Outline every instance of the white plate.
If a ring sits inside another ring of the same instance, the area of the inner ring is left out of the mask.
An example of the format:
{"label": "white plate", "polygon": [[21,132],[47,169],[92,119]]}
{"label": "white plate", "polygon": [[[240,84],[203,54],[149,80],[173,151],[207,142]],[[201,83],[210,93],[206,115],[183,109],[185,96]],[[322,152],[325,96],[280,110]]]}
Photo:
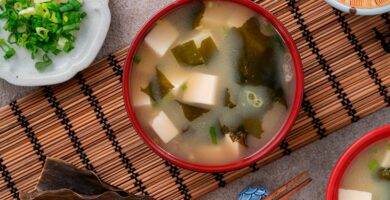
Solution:
{"label": "white plate", "polygon": [[[325,1],[333,7],[344,12],[353,14],[358,15],[376,15],[388,12],[390,11],[390,5],[388,5],[376,8],[369,9],[353,8],[352,7],[342,3],[337,0],[327,0]],[[354,12],[356,13],[353,13]]]}
{"label": "white plate", "polygon": [[[82,10],[87,13],[87,17],[83,20],[80,31],[77,34],[75,47],[69,54],[63,53],[57,56],[50,56],[53,62],[49,69],[43,72],[38,72],[35,68],[35,64],[37,61],[31,59],[31,53],[23,48],[13,45],[18,54],[7,61],[3,59],[3,53],[0,51],[0,77],[13,84],[21,86],[39,86],[57,84],[71,79],[75,74],[89,66],[94,60],[103,44],[109,28],[111,20],[111,14],[108,6],[109,0],[84,0],[84,5]],[[0,38],[8,38],[9,33],[2,28],[6,20],[0,20]]]}

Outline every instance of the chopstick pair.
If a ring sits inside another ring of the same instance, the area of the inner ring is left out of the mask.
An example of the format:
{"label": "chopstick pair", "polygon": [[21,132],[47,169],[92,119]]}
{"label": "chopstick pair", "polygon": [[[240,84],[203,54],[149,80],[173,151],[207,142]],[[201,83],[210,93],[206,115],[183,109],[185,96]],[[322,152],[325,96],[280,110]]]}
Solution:
{"label": "chopstick pair", "polygon": [[286,200],[288,199],[299,191],[310,183],[312,180],[309,176],[308,172],[306,171],[299,175],[283,185],[277,189],[264,199],[265,200]]}

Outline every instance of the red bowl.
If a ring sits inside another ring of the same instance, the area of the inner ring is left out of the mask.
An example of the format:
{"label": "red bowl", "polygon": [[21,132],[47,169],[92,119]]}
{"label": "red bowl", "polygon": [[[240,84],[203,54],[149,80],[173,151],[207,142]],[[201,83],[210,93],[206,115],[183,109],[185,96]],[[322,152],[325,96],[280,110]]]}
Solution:
{"label": "red bowl", "polygon": [[283,26],[272,14],[253,2],[240,0],[221,0],[236,3],[249,8],[269,20],[281,35],[288,48],[292,58],[295,79],[295,94],[288,118],[287,119],[280,130],[267,145],[252,155],[247,157],[241,161],[225,165],[217,166],[207,166],[190,163],[177,158],[166,151],[154,143],[150,137],[146,134],[139,123],[132,107],[131,99],[129,95],[131,86],[130,83],[133,58],[140,43],[141,44],[145,36],[156,21],[173,11],[185,5],[195,2],[200,0],[178,0],[165,8],[152,17],[140,31],[133,42],[131,47],[125,64],[123,78],[123,92],[125,105],[128,115],[132,122],[135,129],[148,146],[156,153],[163,158],[181,167],[200,172],[224,172],[246,167],[264,157],[279,145],[286,136],[293,124],[299,111],[303,96],[303,77],[302,66],[299,54],[293,40],[290,36],[288,32]]}
{"label": "red bowl", "polygon": [[390,138],[390,126],[384,126],[386,127],[379,128],[367,134],[354,143],[341,157],[337,163],[330,177],[328,184],[326,195],[326,200],[338,200],[338,191],[340,186],[340,182],[341,182],[345,172],[353,160],[362,152],[371,145],[384,139]]}

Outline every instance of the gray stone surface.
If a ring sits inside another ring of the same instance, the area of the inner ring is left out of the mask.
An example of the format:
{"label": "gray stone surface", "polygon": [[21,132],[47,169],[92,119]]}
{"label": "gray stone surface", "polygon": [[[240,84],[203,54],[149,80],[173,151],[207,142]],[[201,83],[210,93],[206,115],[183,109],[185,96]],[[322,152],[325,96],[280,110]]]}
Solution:
{"label": "gray stone surface", "polygon": [[[224,188],[215,191],[205,196],[203,200],[214,199],[235,199],[237,194],[245,187],[251,184],[255,184],[262,185],[271,189],[275,188],[305,170],[309,171],[314,180],[310,185],[302,190],[292,199],[303,200],[319,200],[324,199],[327,181],[333,167],[342,153],[346,148],[360,137],[369,131],[377,127],[390,123],[390,109],[385,109],[341,130],[321,141],[316,142],[288,156],[261,168],[258,172],[250,174],[230,184]],[[157,1],[153,0],[111,0],[110,5],[112,13],[112,21],[111,28],[105,43],[99,55],[101,57],[129,45],[136,34],[143,24],[157,11],[172,2],[174,0],[161,0]],[[21,87],[17,87],[0,80],[0,105],[4,105],[12,100],[23,96],[36,88]]]}

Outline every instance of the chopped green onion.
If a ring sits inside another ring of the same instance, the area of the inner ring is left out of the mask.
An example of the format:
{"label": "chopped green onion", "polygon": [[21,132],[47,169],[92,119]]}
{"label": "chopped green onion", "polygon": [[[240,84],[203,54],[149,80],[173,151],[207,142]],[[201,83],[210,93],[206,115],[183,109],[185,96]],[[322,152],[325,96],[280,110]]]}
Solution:
{"label": "chopped green onion", "polygon": [[74,49],[73,43],[69,41],[65,43],[65,47],[64,45],[63,51],[67,53]]}
{"label": "chopped green onion", "polygon": [[216,128],[214,127],[210,127],[210,134],[211,140],[213,144],[217,144],[217,135]]}
{"label": "chopped green onion", "polygon": [[0,48],[4,53],[3,58],[7,60],[14,56],[16,53],[16,52],[12,47],[8,45],[4,39],[0,39]]}
{"label": "chopped green onion", "polygon": [[387,150],[390,151],[390,144],[387,145]]}
{"label": "chopped green onion", "polygon": [[46,53],[43,57],[43,61],[39,62],[36,63],[35,66],[36,69],[41,72],[45,70],[52,64],[52,61],[47,55]]}
{"label": "chopped green onion", "polygon": [[11,48],[5,53],[4,58],[7,60],[14,56],[16,53],[16,51],[12,48]]}
{"label": "chopped green onion", "polygon": [[188,89],[188,85],[185,83],[181,85],[180,88],[182,91],[186,91]]}
{"label": "chopped green onion", "polygon": [[63,12],[74,11],[78,11],[82,6],[82,5],[79,1],[75,0],[68,0],[70,1],[66,4],[60,7],[60,11]]}
{"label": "chopped green onion", "polygon": [[45,28],[41,27],[37,27],[36,30],[36,32],[41,38],[46,39],[49,37],[49,35],[48,37],[49,30],[48,30]]}
{"label": "chopped green onion", "polygon": [[18,41],[16,41],[15,33],[14,35],[13,33],[9,35],[8,38],[8,43],[13,44],[14,44]]}
{"label": "chopped green onion", "polygon": [[21,2],[16,2],[14,5],[14,9],[19,11],[23,9],[23,6]]}
{"label": "chopped green onion", "polygon": [[375,159],[371,161],[368,165],[369,170],[371,170],[371,171],[377,168],[379,164],[377,160],[376,161]]}

